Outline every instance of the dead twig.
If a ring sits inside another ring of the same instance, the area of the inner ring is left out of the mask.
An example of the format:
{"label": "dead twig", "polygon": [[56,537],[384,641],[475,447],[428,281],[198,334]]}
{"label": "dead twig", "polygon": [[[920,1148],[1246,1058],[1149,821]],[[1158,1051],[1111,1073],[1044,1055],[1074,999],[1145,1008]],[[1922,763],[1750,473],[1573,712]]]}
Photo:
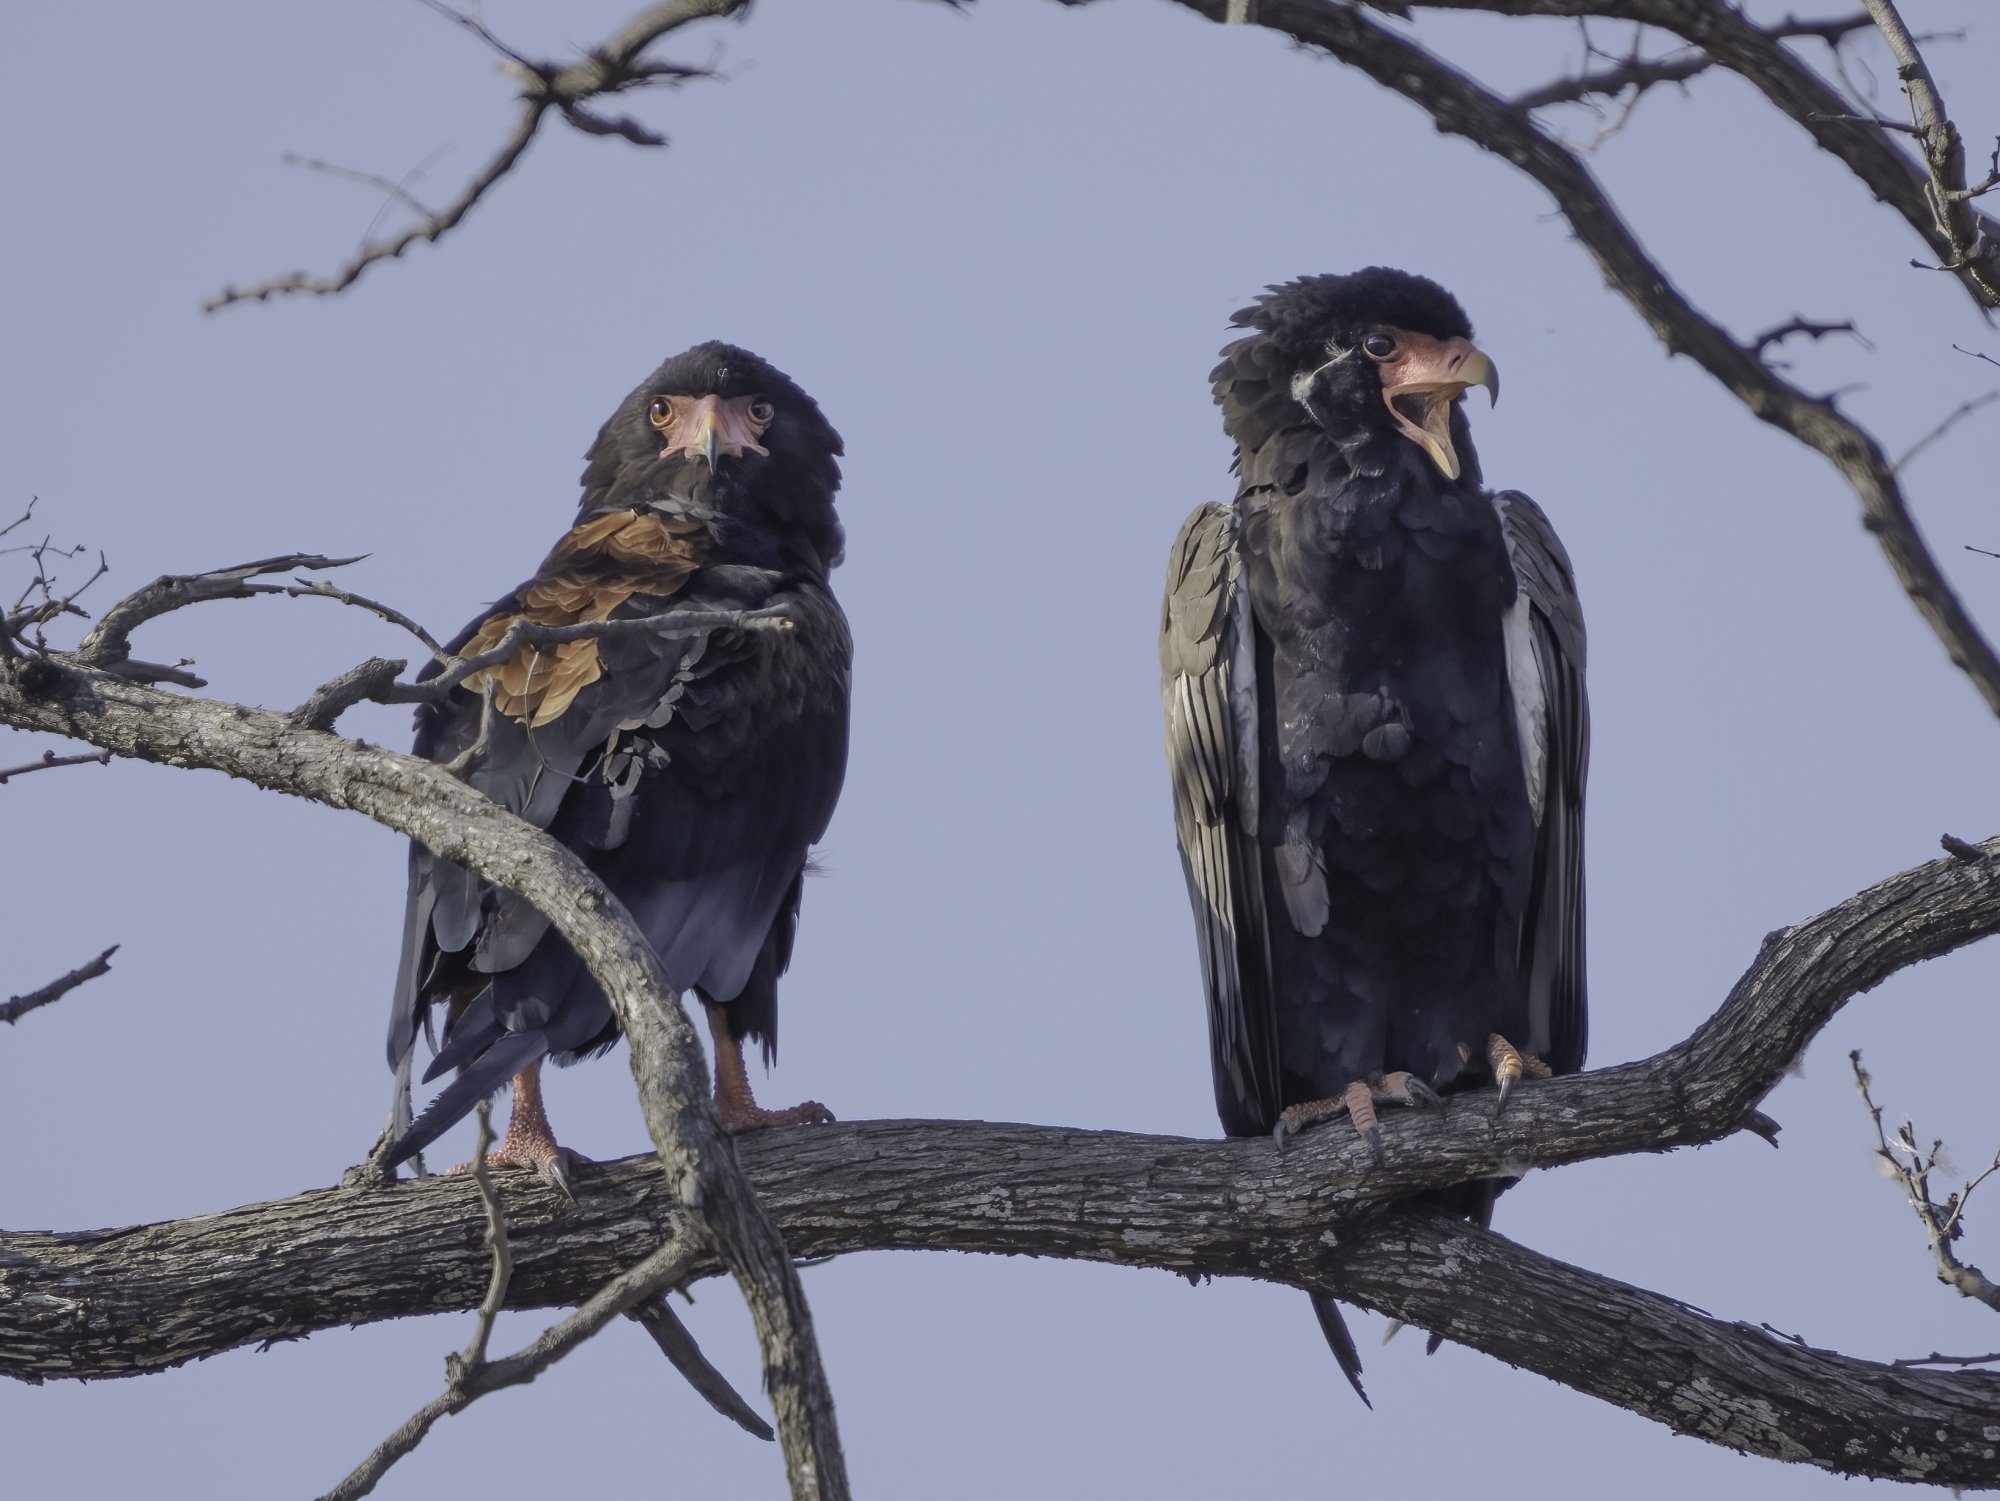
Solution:
{"label": "dead twig", "polygon": [[1900,472],[1915,457],[1925,449],[1943,437],[1958,423],[2000,398],[2000,388],[1960,404],[1929,432],[1912,445],[1891,466],[1894,471]]}
{"label": "dead twig", "polygon": [[12,778],[38,771],[76,765],[91,764],[109,765],[112,753],[105,751],[68,755],[59,755],[52,750],[44,752],[39,760],[0,770],[0,785],[4,785]]}
{"label": "dead twig", "polygon": [[33,992],[13,997],[0,1007],[0,1021],[11,1025],[30,1012],[50,1004],[86,982],[110,972],[109,961],[121,946],[113,944],[92,960]]}
{"label": "dead twig", "polygon": [[641,1325],[673,1366],[714,1409],[760,1440],[775,1441],[775,1432],[703,1354],[693,1336],[673,1310],[665,1293],[627,1309],[626,1316]]}
{"label": "dead twig", "polygon": [[[551,111],[580,132],[617,136],[637,145],[662,148],[668,140],[628,117],[607,117],[590,109],[590,101],[639,88],[716,76],[713,68],[645,60],[643,51],[665,34],[698,20],[733,15],[745,9],[749,0],[669,0],[646,7],[608,40],[571,65],[535,60],[505,44],[479,20],[435,0],[424,0],[428,7],[470,32],[503,57],[520,88],[519,108],[512,130],[454,198],[435,211],[424,209],[398,184],[391,191],[419,212],[418,222],[393,235],[367,239],[335,273],[321,277],[300,270],[243,287],[227,287],[203,303],[204,312],[287,294],[335,295],[354,285],[374,264],[397,258],[414,245],[435,242],[457,227],[469,212],[517,166]],[[386,187],[387,180],[336,169]]]}
{"label": "dead twig", "polygon": [[1959,131],[1946,112],[1930,70],[1892,0],[1862,0],[1897,63],[1897,73],[1909,102],[1928,177],[1926,188],[1937,230],[1949,248],[1942,269],[1957,273],[1977,289],[1986,308],[2000,306],[2000,242],[1989,236],[1970,206],[1972,200],[2000,183],[2000,147],[1996,147],[1993,176],[1980,185],[1967,184],[1964,147]]}
{"label": "dead twig", "polygon": [[2000,1362],[2000,1352],[1972,1357],[1961,1357],[1947,1356],[1934,1352],[1926,1357],[1900,1358],[1890,1362],[1894,1368],[1907,1369],[1937,1366],[1968,1367]]}
{"label": "dead twig", "polygon": [[606,1285],[568,1318],[559,1322],[513,1356],[449,1373],[456,1356],[448,1359],[448,1387],[379,1444],[345,1480],[321,1497],[319,1501],[355,1501],[371,1492],[391,1467],[419,1444],[440,1418],[459,1412],[486,1394],[530,1381],[595,1334],[614,1317],[681,1280],[697,1258],[696,1235],[679,1236]]}
{"label": "dead twig", "polygon": [[202,602],[293,592],[294,586],[253,582],[262,575],[295,570],[315,571],[351,565],[362,557],[331,558],[320,555],[288,554],[192,575],[164,575],[110,607],[78,646],[75,657],[83,665],[115,671],[130,658],[130,636],[139,626],[162,615]]}
{"label": "dead twig", "polygon": [[1951,1247],[1961,1234],[1964,1207],[1975,1190],[2000,1167],[2000,1152],[1977,1174],[1939,1204],[1933,1200],[1930,1189],[1930,1175],[1941,1167],[1943,1142],[1934,1140],[1927,1150],[1918,1147],[1912,1123],[1906,1121],[1898,1128],[1893,1146],[1883,1126],[1883,1109],[1872,1100],[1870,1076],[1864,1067],[1859,1049],[1849,1052],[1858,1092],[1871,1119],[1877,1138],[1877,1164],[1903,1188],[1908,1203],[1922,1225],[1934,1259],[1938,1281],[2000,1312],[2000,1288],[1978,1269],[1960,1260]]}
{"label": "dead twig", "polygon": [[[1635,237],[1579,154],[1541,131],[1530,117],[1430,51],[1354,9],[1303,0],[1262,0],[1257,23],[1343,61],[1423,109],[1438,127],[1503,159],[1550,193],[1574,235],[1612,287],[1640,313],[1668,352],[1692,357],[1755,415],[1821,454],[1840,471],[1860,501],[1864,526],[1873,533],[1903,588],[1957,667],[1966,673],[1991,711],[2000,715],[2000,658],[1944,575],[1919,530],[1896,474],[1872,436],[1826,402],[1784,381],[1731,334],[1692,305]],[[1671,5],[1664,0],[1615,0],[1620,18],[1658,24],[1711,51],[1733,68],[1780,93],[1789,114],[1807,97],[1825,97],[1831,92],[1768,34],[1750,25],[1730,7]],[[1591,13],[1608,9],[1613,0],[1425,0],[1430,6],[1523,13]],[[1888,199],[1913,168],[1887,146],[1889,164],[1862,153],[1867,181]],[[1176,0],[1184,7],[1218,20],[1221,0]]]}

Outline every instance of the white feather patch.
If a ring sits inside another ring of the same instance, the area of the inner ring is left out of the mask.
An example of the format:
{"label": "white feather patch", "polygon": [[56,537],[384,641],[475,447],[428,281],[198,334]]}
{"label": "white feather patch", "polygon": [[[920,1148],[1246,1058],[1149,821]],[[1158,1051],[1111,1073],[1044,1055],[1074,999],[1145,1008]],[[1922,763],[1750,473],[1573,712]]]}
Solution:
{"label": "white feather patch", "polygon": [[1548,716],[1547,693],[1535,647],[1531,605],[1525,590],[1521,590],[1504,618],[1503,629],[1507,665],[1525,781],[1534,822],[1538,828],[1543,819],[1546,796],[1548,761]]}

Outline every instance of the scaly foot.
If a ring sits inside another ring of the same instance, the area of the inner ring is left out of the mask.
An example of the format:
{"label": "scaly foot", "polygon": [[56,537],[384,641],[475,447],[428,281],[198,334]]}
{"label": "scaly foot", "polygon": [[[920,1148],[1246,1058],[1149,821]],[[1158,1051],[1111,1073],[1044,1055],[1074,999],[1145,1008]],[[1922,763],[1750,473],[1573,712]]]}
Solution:
{"label": "scaly foot", "polygon": [[738,1039],[731,1035],[727,1014],[723,1007],[710,1003],[705,1008],[715,1055],[714,1103],[724,1131],[735,1134],[790,1125],[831,1123],[834,1114],[814,1100],[784,1109],[768,1110],[756,1104]]}
{"label": "scaly foot", "polygon": [[1374,1076],[1373,1080],[1351,1082],[1340,1096],[1296,1104],[1284,1109],[1272,1134],[1282,1149],[1290,1136],[1306,1127],[1345,1114],[1351,1118],[1358,1133],[1366,1140],[1377,1163],[1383,1158],[1381,1133],[1374,1107],[1378,1103],[1442,1108],[1442,1098],[1427,1084],[1404,1070]]}
{"label": "scaly foot", "polygon": [[[489,1169],[524,1167],[532,1170],[567,1199],[574,1200],[570,1168],[591,1160],[555,1141],[544,1107],[539,1086],[540,1060],[516,1075],[512,1085],[513,1101],[508,1128],[499,1148],[489,1153],[485,1161]],[[449,1171],[456,1174],[470,1171],[470,1162],[457,1165]]]}
{"label": "scaly foot", "polygon": [[1539,1057],[1516,1049],[1507,1039],[1496,1033],[1488,1036],[1487,1057],[1499,1094],[1496,1112],[1503,1108],[1515,1084],[1523,1077],[1540,1079],[1551,1077],[1553,1071]]}

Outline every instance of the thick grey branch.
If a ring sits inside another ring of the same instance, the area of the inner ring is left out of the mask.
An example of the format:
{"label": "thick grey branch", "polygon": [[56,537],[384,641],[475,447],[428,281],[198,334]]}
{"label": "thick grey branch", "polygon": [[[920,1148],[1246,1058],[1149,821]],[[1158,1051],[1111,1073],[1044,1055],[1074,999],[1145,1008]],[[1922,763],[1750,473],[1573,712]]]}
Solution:
{"label": "thick grey branch", "polygon": [[[1342,1197],[1375,1197],[1352,1144],[1332,1131],[1284,1155],[1266,1141],[1208,1142],[977,1123],[883,1122],[770,1133],[738,1143],[758,1191],[800,1255],[923,1249],[1054,1256],[1202,1276],[1242,1276],[1328,1290],[1716,1443],[1843,1472],[1988,1488],[2000,1482],[1985,1430],[2000,1407],[2000,1375],[1900,1370],[1795,1344],[1557,1261],[1462,1224],[1394,1211],[1362,1223],[1342,1215]],[[100,1376],[129,1372],[138,1359],[191,1358],[219,1342],[289,1337],[338,1324],[470,1307],[487,1281],[478,1196],[464,1179],[430,1178],[379,1190],[334,1190],[175,1223],[78,1235],[0,1235],[0,1368],[15,1374],[40,1351],[43,1375]],[[663,1240],[672,1255],[686,1216],[650,1159],[629,1159],[580,1173],[573,1207],[523,1173],[510,1218],[516,1261],[511,1307],[572,1305]],[[688,1257],[678,1270],[713,1275],[713,1257]],[[1390,1168],[1402,1163],[1401,1131],[1391,1138]],[[1454,1111],[1468,1126],[1484,1100]]]}
{"label": "thick grey branch", "polygon": [[[1898,875],[1768,940],[1716,1014],[1684,1042],[1646,1062],[1520,1086],[1502,1116],[1484,1094],[1385,1122],[1387,1155],[1378,1167],[1352,1132],[1312,1133],[1284,1152],[1263,1141],[1207,1141],[978,1123],[877,1121],[742,1138],[735,1147],[799,1254],[926,1248],[1036,1254],[1320,1286],[1719,1442],[1856,1473],[1904,1475],[1914,1453],[1969,1484],[2000,1483],[2000,1470],[1968,1449],[1968,1411],[2000,1398],[2000,1377],[1922,1374],[1913,1387],[1884,1368],[1797,1348],[1460,1228],[1379,1217],[1411,1192],[1496,1174],[1709,1141],[1755,1121],[1755,1105],[1843,1003],[1900,969],[2000,930],[2000,838],[1972,862],[1951,855]],[[460,1177],[335,1191],[134,1231],[0,1234],[0,1373],[30,1380],[147,1373],[254,1341],[295,1337],[317,1329],[474,1305],[488,1281],[475,1232],[484,1215],[475,1187]],[[654,1247],[686,1232],[685,1210],[651,1165],[634,1159],[581,1172],[573,1208],[525,1174],[510,1199],[511,1306],[572,1304]],[[1484,1257],[1482,1295],[1460,1310],[1451,1267]],[[29,711],[0,687],[0,721]],[[253,734],[279,718],[245,710]],[[207,707],[148,693],[178,710]]]}
{"label": "thick grey branch", "polygon": [[701,1208],[706,1225],[750,1306],[795,1497],[845,1501],[848,1491],[832,1405],[803,1292],[782,1242],[742,1176],[710,1105],[708,1076],[691,1026],[647,941],[625,909],[573,853],[433,764],[303,727],[279,713],[169,695],[56,659],[0,667],[0,723],[71,736],[123,756],[222,771],[268,789],[363,813],[534,903],[586,963],[618,1015],[630,1048],[644,1116],[678,1197]]}

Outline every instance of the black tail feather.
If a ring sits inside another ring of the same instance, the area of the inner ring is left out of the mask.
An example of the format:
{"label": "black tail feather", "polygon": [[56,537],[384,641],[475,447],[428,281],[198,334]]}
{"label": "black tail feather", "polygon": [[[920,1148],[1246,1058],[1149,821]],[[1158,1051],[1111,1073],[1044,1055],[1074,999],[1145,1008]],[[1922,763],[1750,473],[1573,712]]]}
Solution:
{"label": "black tail feather", "polygon": [[515,1074],[548,1053],[548,1040],[540,1031],[505,1035],[463,1070],[455,1080],[438,1094],[385,1154],[383,1164],[390,1169],[420,1151],[473,1110],[479,1100],[493,1093]]}
{"label": "black tail feather", "polygon": [[1338,1303],[1331,1296],[1312,1292],[1309,1297],[1322,1332],[1342,1372],[1364,1404],[1372,1410],[1372,1406],[1361,1381],[1362,1367],[1357,1347],[1346,1325]]}

